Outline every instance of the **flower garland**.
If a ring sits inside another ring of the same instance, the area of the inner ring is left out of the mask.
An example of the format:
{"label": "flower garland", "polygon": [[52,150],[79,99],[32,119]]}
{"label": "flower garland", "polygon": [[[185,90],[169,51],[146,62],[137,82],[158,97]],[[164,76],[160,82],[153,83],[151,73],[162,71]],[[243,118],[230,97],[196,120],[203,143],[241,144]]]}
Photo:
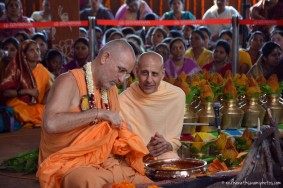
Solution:
{"label": "flower garland", "polygon": [[94,87],[92,73],[91,68],[91,64],[89,61],[85,66],[85,74],[87,86],[88,93],[89,107],[91,109],[96,108],[96,103],[95,98]]}
{"label": "flower garland", "polygon": [[[92,74],[91,67],[91,62],[88,62],[85,66],[85,74],[87,86],[88,94],[88,108],[81,108],[84,109],[91,109],[96,108],[96,102],[95,97],[94,86]],[[102,97],[102,101],[105,106],[108,111],[109,109],[108,98],[108,94],[107,89],[103,88],[101,89]]]}

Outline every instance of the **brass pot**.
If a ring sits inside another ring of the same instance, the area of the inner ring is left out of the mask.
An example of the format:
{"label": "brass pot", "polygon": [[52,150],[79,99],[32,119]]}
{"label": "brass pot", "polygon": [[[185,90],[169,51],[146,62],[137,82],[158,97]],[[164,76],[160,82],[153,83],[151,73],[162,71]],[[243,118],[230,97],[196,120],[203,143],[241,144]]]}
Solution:
{"label": "brass pot", "polygon": [[[192,105],[187,104],[185,108],[184,121],[184,123],[196,123],[198,119],[197,115],[193,110],[191,106]],[[196,126],[183,126],[182,133],[183,134],[191,134],[191,135],[195,133]]]}
{"label": "brass pot", "polygon": [[190,106],[191,110],[195,113],[199,112],[202,108],[200,97],[198,96],[199,97],[195,97],[195,99],[191,102]]}
{"label": "brass pot", "polygon": [[[215,122],[215,114],[212,102],[202,102],[202,107],[203,107],[198,113],[197,111],[198,121],[200,123],[204,123]],[[197,129],[198,132],[210,132],[215,131],[218,129],[214,126],[198,126]]]}
{"label": "brass pot", "polygon": [[225,130],[226,129],[238,129],[241,127],[244,115],[244,111],[240,108],[237,105],[237,104],[236,100],[225,100],[224,106],[221,110],[222,115],[221,122],[221,129]]}
{"label": "brass pot", "polygon": [[[280,95],[278,94],[272,94],[267,96],[267,106],[270,108],[273,119],[276,122],[274,123],[279,123],[279,124],[283,123],[283,104],[281,103],[280,102]],[[264,119],[264,124],[270,124],[269,118],[267,114],[267,112]]]}
{"label": "brass pot", "polygon": [[248,127],[253,128],[257,127],[258,123],[258,118],[260,118],[260,125],[263,125],[263,122],[266,111],[259,103],[259,99],[257,98],[248,98],[247,100],[247,104],[242,108],[244,112],[244,116],[243,120],[242,127]]}
{"label": "brass pot", "polygon": [[203,173],[204,174],[207,170],[207,162],[202,160],[186,158],[187,159],[165,159],[152,161],[150,162],[145,164],[146,172],[146,176],[147,176],[154,181],[167,180],[167,179],[184,178],[189,177],[195,174]]}

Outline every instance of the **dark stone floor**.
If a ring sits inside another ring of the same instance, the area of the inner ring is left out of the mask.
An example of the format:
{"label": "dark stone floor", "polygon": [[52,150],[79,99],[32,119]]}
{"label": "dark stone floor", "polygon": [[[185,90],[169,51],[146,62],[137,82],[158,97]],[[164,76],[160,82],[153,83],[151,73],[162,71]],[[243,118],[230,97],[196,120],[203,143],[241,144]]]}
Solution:
{"label": "dark stone floor", "polygon": [[[41,128],[29,129],[24,129],[24,128],[17,131],[9,133],[1,133],[0,136],[0,162],[5,159],[10,158],[21,152],[31,151],[39,147],[40,135]],[[16,188],[20,187],[29,188],[39,188],[40,186],[38,182],[36,181],[35,174],[25,175],[24,175],[20,173],[13,173],[1,170],[0,171],[0,187],[7,188]]]}

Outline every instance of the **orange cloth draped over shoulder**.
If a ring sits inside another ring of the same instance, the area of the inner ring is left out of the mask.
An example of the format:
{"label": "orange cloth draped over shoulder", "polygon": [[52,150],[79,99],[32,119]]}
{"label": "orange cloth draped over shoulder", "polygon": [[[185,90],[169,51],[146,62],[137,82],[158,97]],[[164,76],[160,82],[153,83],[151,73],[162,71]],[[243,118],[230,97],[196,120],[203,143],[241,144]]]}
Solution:
{"label": "orange cloth draped over shoulder", "polygon": [[51,75],[49,71],[41,64],[37,64],[37,65],[32,71],[32,73],[35,79],[37,88],[39,92],[39,97],[38,95],[37,102],[39,103],[33,104],[31,105],[23,101],[16,97],[11,99],[6,102],[6,105],[12,107],[16,113],[16,117],[20,122],[36,124],[42,124],[42,118],[44,110],[44,99],[46,94],[49,90],[51,86],[52,82]]}
{"label": "orange cloth draped over shoulder", "polygon": [[[36,176],[40,179],[41,187],[47,188],[54,187],[60,187],[61,181],[65,174],[78,167],[87,167],[94,166],[101,164],[109,157],[115,154],[125,156],[126,161],[130,164],[131,167],[144,176],[144,168],[143,157],[149,153],[146,147],[138,136],[133,133],[126,128],[125,123],[122,129],[111,128],[108,122],[104,121],[100,123],[92,126],[83,126],[69,132],[56,134],[48,134],[42,129],[40,148],[39,164],[39,168]],[[83,70],[79,69],[70,71],[77,80],[78,87],[80,91],[80,96],[86,95],[86,84]],[[118,102],[117,87],[108,90],[110,109],[117,111],[119,110],[119,104]],[[102,104],[100,100],[96,100],[98,107]],[[72,111],[74,113],[80,112],[79,108]]]}

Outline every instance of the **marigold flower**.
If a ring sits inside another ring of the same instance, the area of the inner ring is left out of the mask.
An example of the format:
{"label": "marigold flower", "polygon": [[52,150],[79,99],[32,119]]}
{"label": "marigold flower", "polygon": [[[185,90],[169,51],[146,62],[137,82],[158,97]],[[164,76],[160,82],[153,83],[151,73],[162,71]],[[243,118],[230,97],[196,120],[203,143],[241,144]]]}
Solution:
{"label": "marigold flower", "polygon": [[210,77],[209,81],[212,83],[216,84],[218,86],[223,84],[224,82],[224,80],[221,74],[217,73],[214,73],[213,76]]}
{"label": "marigold flower", "polygon": [[227,70],[225,73],[224,78],[228,79],[231,78],[232,79],[233,78],[231,70]]}
{"label": "marigold flower", "polygon": [[233,142],[231,138],[228,138],[225,146],[221,153],[223,157],[223,158],[228,159],[232,159],[230,160],[235,161],[237,157],[238,153],[234,145],[233,146]]}
{"label": "marigold flower", "polygon": [[248,84],[246,88],[246,93],[247,97],[251,97],[249,98],[256,96],[254,95],[258,95],[262,92],[261,91],[257,83],[254,78],[250,75],[248,78]]}
{"label": "marigold flower", "polygon": [[232,78],[229,78],[224,85],[224,88],[223,86],[222,91],[224,95],[225,96],[229,98],[232,97],[232,99],[235,99],[237,96],[237,91],[232,80]]}
{"label": "marigold flower", "polygon": [[211,76],[210,72],[205,69],[202,70],[203,77],[204,79],[209,80]]}
{"label": "marigold flower", "polygon": [[170,76],[166,79],[163,80],[171,84],[174,84],[175,80],[174,77]]}
{"label": "marigold flower", "polygon": [[189,86],[185,81],[178,80],[177,79],[174,83],[175,86],[179,87],[184,91],[187,96],[190,91],[191,90]]}
{"label": "marigold flower", "polygon": [[241,86],[247,86],[247,83],[248,79],[245,74],[240,74],[242,75],[237,75],[234,77],[235,85],[236,87]]}
{"label": "marigold flower", "polygon": [[267,81],[263,75],[260,76],[256,78],[257,83],[261,85],[262,84],[266,84],[267,82]]}
{"label": "marigold flower", "polygon": [[207,84],[202,87],[201,96],[201,100],[203,101],[212,102],[214,99],[214,94],[212,90],[210,85],[208,84]]}
{"label": "marigold flower", "polygon": [[186,73],[183,71],[182,70],[181,74],[178,75],[177,80],[179,80],[183,82],[185,82],[187,77]]}
{"label": "marigold flower", "polygon": [[279,83],[278,78],[276,74],[273,74],[268,78],[267,83],[270,87],[273,93],[276,93],[278,91],[279,87]]}
{"label": "marigold flower", "polygon": [[199,86],[199,82],[200,80],[199,75],[195,75],[192,80],[192,86]]}

